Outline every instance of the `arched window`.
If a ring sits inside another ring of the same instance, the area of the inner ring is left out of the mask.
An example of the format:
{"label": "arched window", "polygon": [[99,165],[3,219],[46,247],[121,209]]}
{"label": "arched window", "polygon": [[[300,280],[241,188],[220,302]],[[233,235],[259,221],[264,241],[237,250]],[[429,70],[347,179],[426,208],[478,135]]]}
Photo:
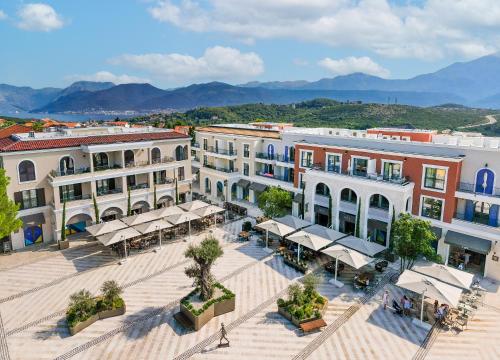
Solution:
{"label": "arched window", "polygon": [[475,191],[475,192],[479,193],[488,194],[493,194],[494,182],[494,174],[492,170],[485,168],[483,168],[477,172],[476,178]]}
{"label": "arched window", "polygon": [[474,211],[473,220],[474,222],[488,225],[490,221],[490,204],[483,202],[478,201],[474,203]]}
{"label": "arched window", "polygon": [[153,148],[151,151],[152,163],[155,164],[160,163],[161,161],[161,152],[159,148]]}
{"label": "arched window", "polygon": [[93,154],[93,156],[94,168],[98,170],[101,169],[108,168],[109,163],[108,161],[108,157],[106,153],[95,153],[97,154]]}
{"label": "arched window", "polygon": [[211,193],[211,183],[209,178],[207,178],[209,177],[205,178],[205,193]]}
{"label": "arched window", "polygon": [[131,150],[126,150],[124,153],[125,162],[125,166],[127,167],[134,166],[134,152]]}
{"label": "arched window", "polygon": [[184,160],[184,148],[180,145],[176,147],[175,152],[175,157],[176,161],[180,161]]}
{"label": "arched window", "polygon": [[217,184],[217,197],[221,198],[222,197],[224,196],[224,186],[222,182],[218,181]]}
{"label": "arched window", "polygon": [[29,160],[25,160],[21,162],[20,161],[18,169],[19,173],[19,181],[22,182],[32,181],[36,180],[35,169],[34,163]]}
{"label": "arched window", "polygon": [[385,210],[389,210],[389,203],[388,199],[384,196],[380,194],[375,194],[371,196],[370,201],[370,205],[369,203],[370,208],[377,208]]}
{"label": "arched window", "polygon": [[268,147],[267,152],[268,152],[267,156],[268,154],[268,159],[273,159],[274,157],[274,148],[273,144],[269,144]]}
{"label": "arched window", "polygon": [[330,191],[327,185],[323,183],[319,183],[316,185],[316,189],[315,193],[319,195],[325,196],[329,196],[330,195]]}
{"label": "arched window", "polygon": [[68,156],[64,156],[60,161],[60,171],[61,175],[72,174],[74,174],[74,163],[72,158]]}
{"label": "arched window", "polygon": [[344,201],[353,203],[357,203],[357,194],[352,190],[348,188],[346,188],[342,190],[341,195],[341,200]]}

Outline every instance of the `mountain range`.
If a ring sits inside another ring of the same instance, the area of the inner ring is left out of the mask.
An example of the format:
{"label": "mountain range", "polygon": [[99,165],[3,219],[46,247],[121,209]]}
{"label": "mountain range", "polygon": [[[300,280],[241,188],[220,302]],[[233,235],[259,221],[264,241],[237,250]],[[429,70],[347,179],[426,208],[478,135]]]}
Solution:
{"label": "mountain range", "polygon": [[467,62],[455,63],[433,73],[420,75],[409,79],[386,79],[361,73],[322,79],[312,82],[300,80],[296,81],[252,82],[236,86],[218,82],[192,85],[171,90],[163,90],[148,84],[126,84],[118,85],[108,82],[100,82],[79,81],[64,89],[54,88],[37,89],[0,84],[0,113],[5,114],[21,111],[48,113],[87,113],[109,111],[132,111],[145,113],[166,110],[186,110],[203,106],[207,107],[245,104],[249,103],[284,104],[319,98],[327,98],[342,101],[358,101],[374,103],[395,103],[422,106],[432,106],[448,103],[487,108],[500,108],[500,54],[494,54]]}

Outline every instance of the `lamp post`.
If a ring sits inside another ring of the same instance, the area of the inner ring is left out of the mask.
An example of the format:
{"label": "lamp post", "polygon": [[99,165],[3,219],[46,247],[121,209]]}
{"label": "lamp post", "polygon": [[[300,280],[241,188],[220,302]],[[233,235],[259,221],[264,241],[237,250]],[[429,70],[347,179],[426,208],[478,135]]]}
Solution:
{"label": "lamp post", "polygon": [[120,238],[123,242],[124,250],[124,258],[120,261],[120,265],[124,264],[127,260],[127,253],[126,240],[124,235],[121,235]]}
{"label": "lamp post", "polygon": [[157,225],[156,225],[155,229],[158,230],[159,234],[159,246],[156,250],[155,248],[155,252],[161,251],[162,247],[162,237],[161,228],[159,224]]}

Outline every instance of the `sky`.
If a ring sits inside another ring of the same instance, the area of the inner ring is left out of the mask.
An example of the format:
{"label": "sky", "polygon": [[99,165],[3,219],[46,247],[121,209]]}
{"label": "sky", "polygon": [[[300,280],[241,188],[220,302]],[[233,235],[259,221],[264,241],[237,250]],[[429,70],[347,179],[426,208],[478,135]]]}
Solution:
{"label": "sky", "polygon": [[314,80],[357,72],[361,72],[386,78],[409,78],[419,74],[432,72],[457,61],[468,61],[500,50],[500,0],[43,0],[36,2],[21,0],[0,0],[0,83],[35,87],[64,87],[77,80],[110,81],[117,83],[147,82],[164,89],[196,83],[219,81],[236,84],[252,81]]}

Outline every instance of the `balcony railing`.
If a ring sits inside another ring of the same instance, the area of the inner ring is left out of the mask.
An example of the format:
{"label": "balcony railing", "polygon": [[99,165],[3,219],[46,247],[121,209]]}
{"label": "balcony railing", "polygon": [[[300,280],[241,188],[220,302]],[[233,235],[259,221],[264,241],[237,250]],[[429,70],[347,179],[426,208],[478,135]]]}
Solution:
{"label": "balcony railing", "polygon": [[473,215],[473,219],[467,219],[464,213],[456,212],[454,214],[454,218],[459,220],[481,225],[493,227],[499,227],[498,224],[492,225],[490,222],[489,216],[485,214],[485,215],[481,216]]}
{"label": "balcony railing", "polygon": [[135,161],[133,162],[129,162],[125,164],[125,167],[128,168],[138,167],[150,165],[148,161]]}
{"label": "balcony railing", "polygon": [[226,149],[216,148],[212,146],[211,146],[206,149],[206,151],[213,153],[216,153],[222,155],[232,156],[236,156],[237,155],[237,151],[233,149],[234,150]]}
{"label": "balcony railing", "polygon": [[90,167],[86,167],[88,168],[71,169],[67,169],[64,171],[53,170],[50,172],[50,176],[54,178],[57,177],[67,176],[80,174],[89,173],[90,173]]}
{"label": "balcony railing", "polygon": [[365,171],[353,170],[343,171],[338,167],[334,167],[325,169],[325,166],[322,164],[314,164],[312,167],[313,170],[319,171],[346,176],[362,178],[370,180],[400,185],[407,185],[411,180],[407,177],[402,178],[397,176],[391,177],[384,176],[383,174],[371,173],[366,173]]}
{"label": "balcony railing", "polygon": [[220,171],[226,173],[237,173],[238,171],[238,169],[237,168],[233,168],[217,167],[212,164],[204,164],[204,167],[218,171]]}
{"label": "balcony railing", "polygon": [[156,184],[154,185],[158,185],[173,184],[174,183],[174,179],[170,178],[166,178],[164,179],[160,179],[154,182]]}
{"label": "balcony railing", "polygon": [[293,180],[288,179],[283,176],[262,172],[257,172],[256,175],[271,179],[273,179],[289,183],[293,183]]}
{"label": "balcony railing", "polygon": [[121,189],[97,189],[97,196],[103,196],[107,195],[123,193]]}
{"label": "balcony railing", "polygon": [[270,160],[275,160],[277,159],[277,155],[273,154],[257,152],[255,155],[255,157],[259,159]]}
{"label": "balcony railing", "polygon": [[94,166],[94,171],[102,171],[114,169],[120,169],[123,167],[119,164],[115,164],[113,165],[104,165]]}
{"label": "balcony railing", "polygon": [[500,188],[493,188],[491,194],[483,192],[484,191],[476,191],[476,187],[475,184],[460,182],[458,188],[459,191],[476,194],[476,195],[480,195],[492,197],[500,197]]}
{"label": "balcony railing", "polygon": [[175,158],[173,157],[166,157],[168,156],[161,158],[152,159],[152,164],[158,164],[174,162],[175,160]]}
{"label": "balcony railing", "polygon": [[294,162],[294,158],[286,157],[284,156],[286,155],[278,154],[276,156],[276,160],[280,162],[288,163],[293,164]]}
{"label": "balcony railing", "polygon": [[194,148],[200,149],[198,148],[200,148],[200,144],[196,142],[194,143],[192,143],[191,147]]}
{"label": "balcony railing", "polygon": [[93,197],[89,194],[83,194],[81,195],[73,195],[63,196],[60,202],[65,202],[63,201],[69,202],[83,200],[89,200]]}
{"label": "balcony railing", "polygon": [[149,184],[147,183],[143,183],[139,184],[128,186],[128,189],[132,190],[130,191],[145,189],[149,188]]}

